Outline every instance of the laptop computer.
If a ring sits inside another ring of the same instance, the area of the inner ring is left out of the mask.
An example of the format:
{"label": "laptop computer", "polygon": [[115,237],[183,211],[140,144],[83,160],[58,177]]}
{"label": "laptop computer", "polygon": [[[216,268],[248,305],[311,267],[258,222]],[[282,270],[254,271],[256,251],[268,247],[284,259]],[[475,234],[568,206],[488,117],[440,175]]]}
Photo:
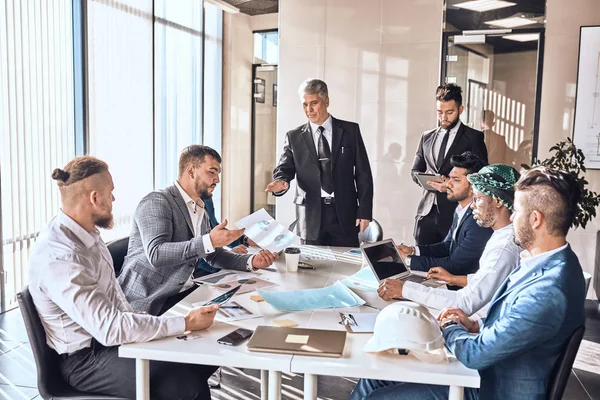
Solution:
{"label": "laptop computer", "polygon": [[404,262],[398,251],[394,242],[391,238],[382,241],[373,243],[364,244],[360,247],[374,274],[379,282],[386,279],[397,279],[407,281],[411,281],[431,287],[438,287],[444,285],[445,283],[432,279],[428,279],[424,276],[412,273],[410,269]]}
{"label": "laptop computer", "polygon": [[258,326],[247,345],[249,351],[275,353],[329,357],[334,357],[338,358],[342,356],[346,339],[346,331],[321,330],[317,329],[291,328],[264,326]]}

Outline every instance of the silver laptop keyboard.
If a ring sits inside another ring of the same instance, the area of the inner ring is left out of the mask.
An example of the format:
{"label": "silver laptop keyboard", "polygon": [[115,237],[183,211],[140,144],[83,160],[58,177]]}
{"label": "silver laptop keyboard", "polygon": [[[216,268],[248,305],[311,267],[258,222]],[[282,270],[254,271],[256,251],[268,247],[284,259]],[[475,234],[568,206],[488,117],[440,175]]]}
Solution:
{"label": "silver laptop keyboard", "polygon": [[407,281],[409,281],[417,283],[421,283],[427,280],[427,279],[428,278],[417,275],[410,275],[402,279],[402,280]]}

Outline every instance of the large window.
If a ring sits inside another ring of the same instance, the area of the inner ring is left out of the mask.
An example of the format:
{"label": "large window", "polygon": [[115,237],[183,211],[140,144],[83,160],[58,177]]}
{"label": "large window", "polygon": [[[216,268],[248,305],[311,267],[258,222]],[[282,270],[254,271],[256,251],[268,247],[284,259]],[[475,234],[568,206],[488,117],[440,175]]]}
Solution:
{"label": "large window", "polygon": [[16,306],[16,294],[28,280],[28,260],[31,247],[40,231],[59,208],[58,191],[50,176],[54,168],[64,166],[74,155],[74,121],[72,36],[71,5],[69,1],[1,0],[0,5],[0,169],[1,213],[0,236],[2,240],[0,263],[2,276],[0,280],[2,311]]}
{"label": "large window", "polygon": [[153,157],[152,24],[152,0],[87,0],[87,66],[88,153],[107,162],[115,185],[114,193],[116,200],[113,207],[115,226],[113,230],[103,232],[104,240],[130,235],[133,211],[142,197],[153,189]]}
{"label": "large window", "polygon": [[[115,184],[115,229],[103,232],[104,240],[130,235],[133,212],[141,198],[152,190],[170,185],[177,178],[177,158],[182,147],[195,143],[205,143],[221,152],[222,33],[223,15],[219,8],[198,0],[0,0],[0,206],[1,212],[0,295],[3,310],[14,307],[17,291],[28,282],[28,253],[38,234],[60,207],[58,191],[50,176],[54,168],[63,166],[79,152],[96,156],[108,162]],[[80,10],[86,11],[83,16],[77,14]]]}
{"label": "large window", "polygon": [[169,186],[177,178],[177,163],[179,151],[189,144],[202,143],[203,66],[203,3],[195,0],[181,0],[175,1],[155,0],[155,21],[154,25],[155,39],[154,45],[155,111],[155,174],[157,187]]}
{"label": "large window", "polygon": [[[221,123],[222,11],[214,6],[195,0],[87,0],[87,52],[89,153],[108,161],[115,183],[115,226],[112,230],[103,232],[103,239],[108,240],[129,235],[134,211],[141,198],[154,189],[164,188],[176,180],[179,152],[187,145],[205,143],[220,151]],[[221,200],[217,192],[216,201]]]}

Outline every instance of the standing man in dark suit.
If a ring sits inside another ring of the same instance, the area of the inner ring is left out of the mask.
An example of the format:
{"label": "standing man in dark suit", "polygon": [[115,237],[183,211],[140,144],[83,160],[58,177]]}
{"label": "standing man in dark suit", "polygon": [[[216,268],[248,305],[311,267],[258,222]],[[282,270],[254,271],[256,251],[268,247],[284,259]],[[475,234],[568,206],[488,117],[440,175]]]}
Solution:
{"label": "standing man in dark suit", "polygon": [[[411,172],[414,181],[418,184],[415,174],[428,172],[442,175],[445,181],[451,169],[450,158],[466,151],[470,151],[478,156],[487,164],[488,158],[483,133],[473,129],[461,123],[459,116],[464,110],[462,103],[462,90],[459,86],[452,84],[447,84],[437,88],[436,94],[438,118],[440,123],[438,128],[425,132],[422,136],[416,153]],[[456,203],[448,199],[446,195],[446,182],[439,184],[432,184],[431,190],[424,190],[417,211],[414,233],[416,245],[424,245],[442,242],[452,223],[453,213]]]}
{"label": "standing man in dark suit", "polygon": [[289,188],[289,182],[296,178],[297,184],[294,200],[297,217],[295,228],[296,232],[306,244],[358,247],[358,232],[364,232],[372,218],[373,190],[373,180],[367,154],[358,124],[333,118],[327,111],[329,104],[328,88],[325,82],[317,79],[310,79],[300,84],[299,93],[304,111],[309,121],[287,133],[280,161],[273,174],[273,180],[265,190],[281,197]]}

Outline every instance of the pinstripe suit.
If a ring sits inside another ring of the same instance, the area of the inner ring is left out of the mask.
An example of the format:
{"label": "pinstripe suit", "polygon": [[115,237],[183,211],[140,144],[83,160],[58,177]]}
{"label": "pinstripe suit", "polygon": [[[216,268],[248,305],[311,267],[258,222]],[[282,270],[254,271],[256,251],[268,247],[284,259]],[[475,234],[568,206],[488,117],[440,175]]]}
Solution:
{"label": "pinstripe suit", "polygon": [[214,253],[206,255],[201,236],[211,231],[208,215],[204,213],[200,235],[194,238],[194,231],[187,207],[176,186],[170,186],[164,190],[156,191],[149,194],[142,200],[135,211],[133,227],[129,242],[128,253],[125,258],[122,271],[119,277],[119,282],[129,302],[136,311],[144,311],[154,315],[158,314],[167,299],[178,294],[198,263],[199,259],[204,258],[214,267],[241,270],[245,270],[249,255],[239,255],[217,247]]}

